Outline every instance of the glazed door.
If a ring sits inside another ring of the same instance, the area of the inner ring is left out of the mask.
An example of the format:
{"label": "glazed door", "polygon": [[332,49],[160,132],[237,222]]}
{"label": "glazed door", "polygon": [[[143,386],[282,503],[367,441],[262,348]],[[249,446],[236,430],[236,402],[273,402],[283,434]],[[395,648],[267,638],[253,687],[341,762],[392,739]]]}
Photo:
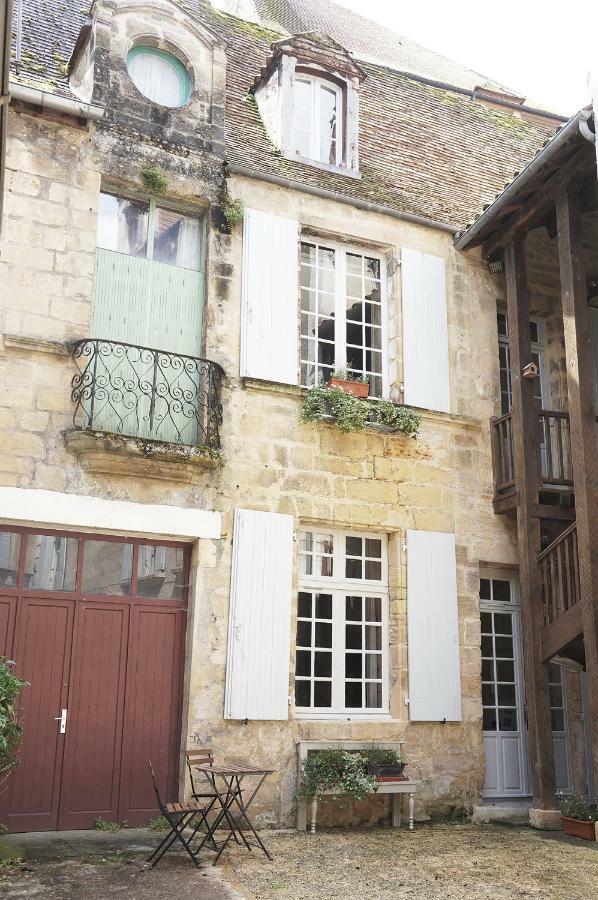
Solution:
{"label": "glazed door", "polygon": [[482,670],[483,734],[486,765],[484,796],[490,798],[526,796],[529,792],[528,779],[527,746],[524,713],[520,612],[515,581],[506,573],[492,573],[491,577],[482,577],[480,591]]}
{"label": "glazed door", "polygon": [[62,724],[64,718],[62,710],[68,710],[68,688],[74,608],[74,601],[24,597],[20,601],[14,644],[11,653],[16,662],[16,673],[28,683],[22,694],[23,739],[19,755],[21,763],[9,776],[6,793],[2,798],[2,820],[11,831],[52,830],[58,827],[59,796],[63,764],[65,734]]}

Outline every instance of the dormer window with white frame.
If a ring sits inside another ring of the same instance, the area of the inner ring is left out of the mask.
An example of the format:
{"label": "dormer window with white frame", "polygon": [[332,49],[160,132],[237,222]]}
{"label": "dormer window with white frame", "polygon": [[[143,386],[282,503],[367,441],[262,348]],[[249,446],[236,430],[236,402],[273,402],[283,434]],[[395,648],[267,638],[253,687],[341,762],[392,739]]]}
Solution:
{"label": "dormer window with white frame", "polygon": [[340,167],[343,161],[343,98],[341,88],[332,82],[323,78],[301,73],[295,76],[293,115],[292,150],[300,157]]}
{"label": "dormer window with white frame", "polygon": [[284,157],[329,170],[358,176],[359,89],[365,75],[346,50],[329,38],[319,35],[296,35],[272,44],[273,53],[255,85],[255,98],[269,137]]}

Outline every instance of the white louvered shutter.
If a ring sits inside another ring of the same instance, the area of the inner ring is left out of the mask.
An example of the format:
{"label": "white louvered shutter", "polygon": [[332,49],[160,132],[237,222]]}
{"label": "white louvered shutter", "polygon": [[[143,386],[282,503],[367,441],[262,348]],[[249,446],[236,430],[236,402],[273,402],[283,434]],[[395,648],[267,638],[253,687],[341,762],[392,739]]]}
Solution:
{"label": "white louvered shutter", "polygon": [[407,530],[407,583],[409,698],[410,719],[414,721],[461,721],[461,701],[455,539],[454,534]]}
{"label": "white louvered shutter", "polygon": [[245,209],[244,226],[241,353],[241,376],[273,381],[294,385],[298,384],[298,224],[296,220],[251,209]]}
{"label": "white louvered shutter", "polygon": [[287,720],[288,714],[293,548],[293,516],[237,508],[234,519],[233,548],[225,702],[225,718],[236,719]]}
{"label": "white louvered shutter", "polygon": [[401,255],[404,389],[404,400],[407,405],[438,411],[450,412],[450,395],[445,266],[444,258],[403,247]]}

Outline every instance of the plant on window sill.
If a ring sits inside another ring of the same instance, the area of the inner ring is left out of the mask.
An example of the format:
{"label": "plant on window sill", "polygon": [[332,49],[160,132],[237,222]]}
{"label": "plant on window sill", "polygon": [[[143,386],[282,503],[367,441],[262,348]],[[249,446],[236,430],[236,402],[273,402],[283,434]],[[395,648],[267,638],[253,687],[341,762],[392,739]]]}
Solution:
{"label": "plant on window sill", "polygon": [[409,408],[385,400],[375,401],[360,398],[346,393],[341,388],[318,385],[309,389],[302,404],[301,417],[304,422],[313,422],[324,421],[332,417],[340,430],[345,433],[361,431],[367,426],[380,426],[406,435],[413,438],[418,436],[422,417]]}
{"label": "plant on window sill", "polygon": [[337,387],[344,391],[345,393],[362,398],[367,398],[369,393],[369,376],[357,376],[353,373],[342,369],[334,370],[327,383],[327,387]]}
{"label": "plant on window sill", "polygon": [[161,169],[157,165],[149,164],[145,164],[140,167],[140,176],[146,188],[154,195],[159,195],[164,193],[168,187],[168,180]]}

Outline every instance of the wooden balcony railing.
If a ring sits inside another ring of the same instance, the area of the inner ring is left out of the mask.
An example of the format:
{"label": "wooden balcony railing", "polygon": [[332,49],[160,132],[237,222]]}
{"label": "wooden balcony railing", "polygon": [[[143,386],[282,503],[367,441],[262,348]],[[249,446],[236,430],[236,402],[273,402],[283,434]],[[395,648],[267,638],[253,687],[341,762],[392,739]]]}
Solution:
{"label": "wooden balcony railing", "polygon": [[[568,413],[558,411],[540,410],[538,417],[538,433],[540,489],[557,488],[573,488],[570,429]],[[512,423],[512,415],[510,412],[502,416],[491,419],[492,450],[494,477],[495,498],[505,497],[517,490],[514,465]]]}
{"label": "wooden balcony railing", "polygon": [[539,555],[538,560],[542,570],[545,625],[550,625],[579,602],[580,594],[578,548],[576,523],[574,522]]}

